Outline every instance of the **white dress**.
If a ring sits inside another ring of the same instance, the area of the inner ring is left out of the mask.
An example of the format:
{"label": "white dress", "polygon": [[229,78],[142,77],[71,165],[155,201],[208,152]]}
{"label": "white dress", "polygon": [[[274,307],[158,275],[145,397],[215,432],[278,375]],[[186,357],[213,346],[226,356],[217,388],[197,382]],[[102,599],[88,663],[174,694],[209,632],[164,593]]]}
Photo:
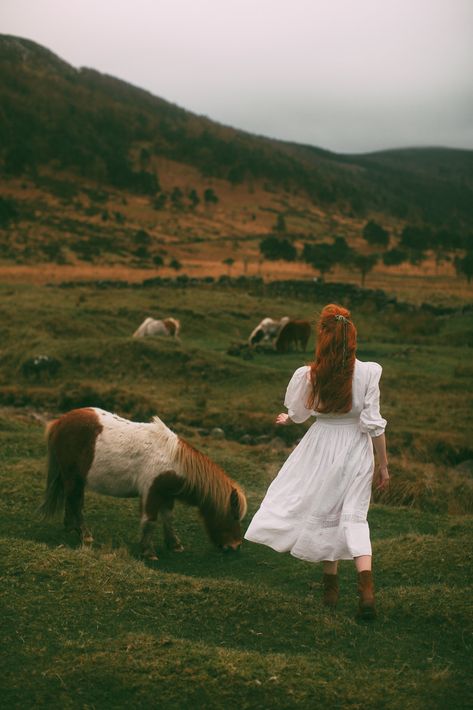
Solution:
{"label": "white dress", "polygon": [[356,359],[352,387],[352,409],[346,414],[319,414],[305,407],[311,386],[309,365],[296,370],[288,385],[284,404],[292,421],[300,423],[315,415],[316,420],[290,455],[269,488],[245,535],[248,540],[266,545],[280,552],[289,552],[296,557],[310,561],[349,559],[363,555],[372,555],[368,523],[366,519],[370,501],[374,462],[372,437],[383,434],[386,424],[379,411],[379,382],[382,370],[379,364],[372,362],[363,362]]}

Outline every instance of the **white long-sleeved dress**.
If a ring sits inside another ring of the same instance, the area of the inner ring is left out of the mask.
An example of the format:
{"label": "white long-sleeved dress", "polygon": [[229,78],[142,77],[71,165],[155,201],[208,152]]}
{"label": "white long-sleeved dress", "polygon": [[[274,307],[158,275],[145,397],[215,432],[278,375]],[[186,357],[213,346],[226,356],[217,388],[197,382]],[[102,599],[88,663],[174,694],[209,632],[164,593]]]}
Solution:
{"label": "white long-sleeved dress", "polygon": [[309,366],[298,367],[289,383],[284,403],[292,420],[298,424],[315,415],[316,420],[286,461],[269,488],[245,535],[248,540],[266,545],[280,552],[289,552],[296,557],[311,561],[348,559],[371,554],[371,547],[367,514],[369,506],[374,465],[372,438],[383,433],[387,422],[381,417],[379,407],[379,382],[382,370],[379,364],[356,359],[352,387],[352,409],[346,414],[321,414],[307,408],[306,404],[311,387]]}

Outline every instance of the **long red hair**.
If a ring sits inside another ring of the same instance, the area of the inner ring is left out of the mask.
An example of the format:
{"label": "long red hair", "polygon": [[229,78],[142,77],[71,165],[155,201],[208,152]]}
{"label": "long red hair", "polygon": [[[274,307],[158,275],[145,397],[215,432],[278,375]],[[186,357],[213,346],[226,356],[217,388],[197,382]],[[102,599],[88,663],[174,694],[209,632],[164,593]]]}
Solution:
{"label": "long red hair", "polygon": [[345,413],[351,410],[352,403],[352,384],[355,361],[356,345],[356,329],[351,319],[351,314],[346,308],[333,304],[329,304],[322,309],[316,332],[317,341],[314,362],[310,364],[311,374],[312,390],[307,403],[308,407],[320,413]]}

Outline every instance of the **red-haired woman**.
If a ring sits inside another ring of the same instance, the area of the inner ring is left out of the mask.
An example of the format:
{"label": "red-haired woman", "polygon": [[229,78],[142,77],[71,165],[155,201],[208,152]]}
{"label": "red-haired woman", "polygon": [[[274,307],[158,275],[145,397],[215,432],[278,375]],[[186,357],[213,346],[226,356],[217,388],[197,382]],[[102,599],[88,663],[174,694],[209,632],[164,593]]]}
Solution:
{"label": "red-haired woman", "polygon": [[378,489],[385,489],[389,483],[385,437],[384,432],[386,424],[379,411],[379,382],[382,370],[378,363],[356,360],[356,330],[348,310],[332,303],[323,308],[317,328],[317,343],[314,363],[296,370],[288,386],[285,399],[288,414],[278,414],[276,424],[300,423],[315,415],[316,421],[293,451],[270,486],[245,535],[246,539],[266,545],[280,552],[288,551],[296,557],[306,560],[323,562],[324,604],[335,608],[339,589],[337,567],[339,559],[354,559],[358,573],[359,613],[364,619],[375,616],[374,593],[371,569],[372,557],[369,529],[366,518],[370,500],[374,468],[373,444],[378,460],[379,474]]}

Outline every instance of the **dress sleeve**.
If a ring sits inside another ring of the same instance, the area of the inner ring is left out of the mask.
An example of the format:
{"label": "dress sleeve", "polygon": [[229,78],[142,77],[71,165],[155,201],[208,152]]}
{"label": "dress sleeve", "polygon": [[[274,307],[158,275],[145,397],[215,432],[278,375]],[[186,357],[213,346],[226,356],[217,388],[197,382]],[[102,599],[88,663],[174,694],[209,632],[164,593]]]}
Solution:
{"label": "dress sleeve", "polygon": [[305,421],[311,416],[315,414],[314,410],[306,408],[307,399],[310,393],[310,381],[308,376],[309,370],[309,366],[303,366],[295,371],[288,385],[285,398],[284,403],[288,410],[288,414],[291,420],[296,423],[301,423]]}
{"label": "dress sleeve", "polygon": [[363,408],[360,415],[360,426],[362,431],[369,434],[372,438],[383,434],[387,423],[385,419],[381,417],[379,405],[380,396],[379,383],[382,372],[382,368],[378,363],[373,363],[370,369],[367,389],[365,395]]}

